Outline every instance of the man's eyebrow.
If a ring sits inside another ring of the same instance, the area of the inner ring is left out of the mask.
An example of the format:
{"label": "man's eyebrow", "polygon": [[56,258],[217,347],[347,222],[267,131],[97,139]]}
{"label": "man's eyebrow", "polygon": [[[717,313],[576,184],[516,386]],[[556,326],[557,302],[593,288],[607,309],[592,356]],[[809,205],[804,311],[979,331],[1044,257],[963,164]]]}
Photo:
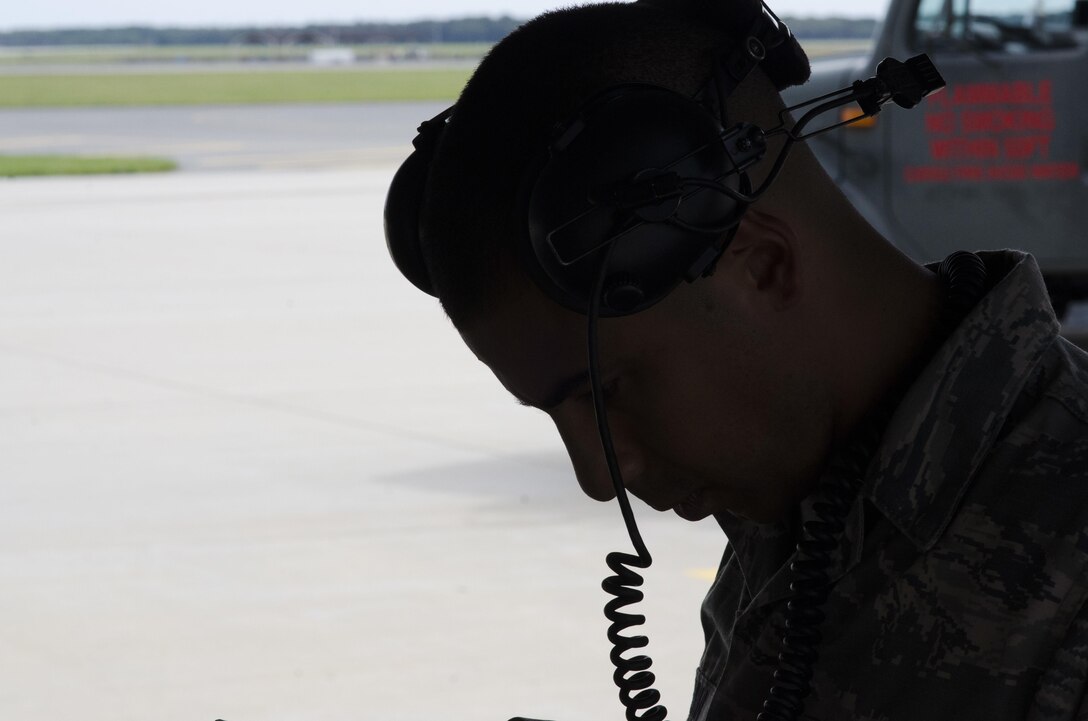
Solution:
{"label": "man's eyebrow", "polygon": [[589,379],[589,374],[587,370],[583,370],[569,377],[561,382],[543,399],[539,403],[530,401],[515,394],[515,398],[520,405],[538,408],[542,410],[549,410],[561,404],[568,397],[587,383]]}

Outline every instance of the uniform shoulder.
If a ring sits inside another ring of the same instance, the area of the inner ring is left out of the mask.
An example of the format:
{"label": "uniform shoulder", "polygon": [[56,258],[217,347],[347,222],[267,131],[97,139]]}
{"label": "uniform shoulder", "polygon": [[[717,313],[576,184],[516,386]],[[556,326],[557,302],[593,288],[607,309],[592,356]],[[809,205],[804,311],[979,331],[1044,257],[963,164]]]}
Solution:
{"label": "uniform shoulder", "polygon": [[1064,338],[1059,337],[1049,352],[1053,355],[1056,372],[1052,376],[1052,381],[1046,391],[1047,396],[1061,404],[1083,424],[1088,425],[1088,353]]}

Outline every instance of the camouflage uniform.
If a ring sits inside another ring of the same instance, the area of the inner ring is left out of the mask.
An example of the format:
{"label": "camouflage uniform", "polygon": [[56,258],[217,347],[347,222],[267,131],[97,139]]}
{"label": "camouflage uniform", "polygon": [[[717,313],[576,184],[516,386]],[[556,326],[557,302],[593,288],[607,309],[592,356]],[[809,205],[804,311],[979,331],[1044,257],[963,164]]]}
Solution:
{"label": "camouflage uniform", "polygon": [[[1088,355],[1062,339],[1034,258],[1006,251],[983,254],[992,288],[932,358],[896,410],[869,467],[830,571],[834,587],[825,608],[820,654],[802,718],[828,720],[1024,719],[1046,721],[1088,718]],[[772,682],[780,640],[797,524],[758,525],[725,514],[717,518],[730,542],[702,611],[707,644],[698,673],[690,721],[745,721],[754,719]],[[800,521],[812,518],[811,500],[799,510]]]}

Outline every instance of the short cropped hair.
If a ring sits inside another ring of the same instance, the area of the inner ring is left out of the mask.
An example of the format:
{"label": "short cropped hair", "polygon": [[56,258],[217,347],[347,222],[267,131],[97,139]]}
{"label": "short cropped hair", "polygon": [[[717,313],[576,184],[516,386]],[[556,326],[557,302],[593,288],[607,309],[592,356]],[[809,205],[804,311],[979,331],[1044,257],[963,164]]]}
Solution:
{"label": "short cropped hair", "polygon": [[692,96],[711,73],[715,58],[726,49],[727,36],[722,32],[694,22],[677,13],[638,3],[603,3],[548,12],[518,28],[490,51],[464,88],[431,163],[421,216],[420,235],[425,263],[442,306],[455,325],[506,298],[509,291],[531,281],[519,263],[515,245],[526,231],[514,215],[527,167],[544,151],[556,126],[572,117],[585,102],[609,86],[626,83],[650,83]]}

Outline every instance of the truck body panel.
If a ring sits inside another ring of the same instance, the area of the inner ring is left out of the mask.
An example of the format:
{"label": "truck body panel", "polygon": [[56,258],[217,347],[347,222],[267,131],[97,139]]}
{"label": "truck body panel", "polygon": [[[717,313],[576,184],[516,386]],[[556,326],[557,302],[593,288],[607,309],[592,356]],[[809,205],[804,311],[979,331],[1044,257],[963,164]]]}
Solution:
{"label": "truck body panel", "polygon": [[874,227],[920,263],[939,259],[956,250],[1011,247],[1026,250],[1037,257],[1058,306],[1088,296],[1088,90],[1088,31],[1076,23],[1083,22],[1083,5],[1057,0],[1057,10],[1038,0],[971,0],[975,7],[965,0],[893,0],[870,53],[814,61],[811,82],[782,94],[789,105],[848,85],[854,80],[871,76],[883,57],[903,59],[926,51],[947,81],[947,87],[909,113],[889,105],[869,128],[850,126],[808,140],[826,170]]}

